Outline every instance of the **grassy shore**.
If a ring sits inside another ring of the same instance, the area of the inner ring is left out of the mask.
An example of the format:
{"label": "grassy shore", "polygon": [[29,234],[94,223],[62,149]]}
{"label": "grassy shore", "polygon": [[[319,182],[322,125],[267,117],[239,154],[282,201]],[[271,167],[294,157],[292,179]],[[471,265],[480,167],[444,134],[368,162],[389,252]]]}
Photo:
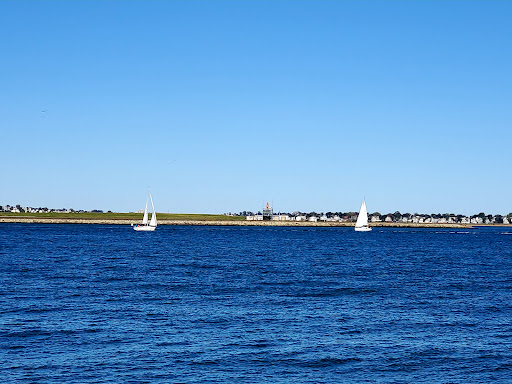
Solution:
{"label": "grassy shore", "polygon": [[[2,213],[0,215],[0,223],[36,223],[59,224],[119,224],[123,225],[138,224],[143,216],[139,213],[85,213]],[[223,226],[277,226],[300,227],[352,227],[356,224],[352,222],[307,222],[285,221],[247,221],[244,217],[207,214],[180,214],[158,213],[158,221],[159,225],[199,225],[214,226],[218,225]],[[375,227],[416,228],[471,228],[476,225],[470,224],[431,224],[397,223],[377,222],[369,225]],[[505,226],[512,227],[512,225],[497,225],[484,225],[487,226]]]}
{"label": "grassy shore", "polygon": [[[117,213],[113,212],[105,213],[95,213],[91,212],[77,213],[22,213],[0,212],[0,218],[35,219],[49,220],[47,219],[68,220],[124,220],[139,221],[143,218],[141,213]],[[181,214],[157,213],[158,221],[177,220],[206,221],[244,221],[246,217],[208,214]]]}
{"label": "grassy shore", "polygon": [[[0,213],[0,223],[36,223],[59,224],[116,224],[127,225],[140,223],[142,214],[138,213],[88,213]],[[214,226],[218,225],[225,226],[277,226],[300,227],[353,227],[356,223],[348,222],[307,222],[285,221],[246,221],[245,217],[205,214],[174,214],[158,213],[158,221],[159,225],[201,225]],[[434,227],[463,228],[472,227],[467,225],[449,224],[422,224],[396,223],[373,223],[372,226],[377,227]]]}

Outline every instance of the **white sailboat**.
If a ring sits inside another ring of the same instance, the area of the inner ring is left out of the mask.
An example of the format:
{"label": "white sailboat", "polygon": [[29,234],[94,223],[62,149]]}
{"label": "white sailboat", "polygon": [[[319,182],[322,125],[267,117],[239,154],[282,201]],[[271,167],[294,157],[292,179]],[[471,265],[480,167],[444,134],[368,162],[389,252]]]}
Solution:
{"label": "white sailboat", "polygon": [[355,227],[355,231],[359,231],[363,232],[370,231],[373,229],[368,226],[368,215],[365,200],[363,199]]}
{"label": "white sailboat", "polygon": [[[133,226],[133,223],[132,225],[134,230],[139,231],[153,231],[156,229],[157,225],[156,213],[153,202],[151,194],[148,191],[148,196],[141,225],[139,225]],[[152,212],[151,219],[148,224],[148,203],[149,199],[151,200]]]}

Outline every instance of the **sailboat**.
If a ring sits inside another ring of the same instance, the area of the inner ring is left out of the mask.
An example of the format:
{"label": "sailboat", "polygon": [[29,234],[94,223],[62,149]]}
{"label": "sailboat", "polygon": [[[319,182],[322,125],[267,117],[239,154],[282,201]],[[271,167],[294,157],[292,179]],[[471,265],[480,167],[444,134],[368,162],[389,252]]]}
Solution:
{"label": "sailboat", "polygon": [[[132,225],[134,230],[139,231],[153,231],[155,230],[157,226],[156,211],[155,211],[153,202],[151,194],[150,194],[148,190],[148,196],[146,202],[146,204],[142,221],[142,224],[140,225],[133,226],[133,223]],[[148,224],[148,204],[149,200],[151,201],[152,211],[151,219],[150,220]]]}
{"label": "sailboat", "polygon": [[363,199],[355,227],[355,231],[359,231],[363,232],[370,231],[373,229],[368,226],[368,215],[365,200]]}

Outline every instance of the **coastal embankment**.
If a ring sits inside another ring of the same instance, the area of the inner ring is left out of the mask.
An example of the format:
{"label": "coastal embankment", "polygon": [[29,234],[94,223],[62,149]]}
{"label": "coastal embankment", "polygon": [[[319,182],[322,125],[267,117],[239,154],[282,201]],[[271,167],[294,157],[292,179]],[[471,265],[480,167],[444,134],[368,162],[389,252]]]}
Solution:
{"label": "coastal embankment", "polygon": [[[164,220],[158,220],[158,225],[179,225],[202,226],[257,226],[280,227],[353,227],[356,223],[348,222],[307,222],[285,221],[256,221],[234,220]],[[125,225],[138,224],[140,220],[127,219],[68,218],[18,217],[0,217],[0,223],[33,223],[56,224],[92,224],[115,225]],[[387,227],[410,228],[470,228],[475,226],[468,224],[435,224],[395,223],[377,222],[370,225],[373,227]]]}

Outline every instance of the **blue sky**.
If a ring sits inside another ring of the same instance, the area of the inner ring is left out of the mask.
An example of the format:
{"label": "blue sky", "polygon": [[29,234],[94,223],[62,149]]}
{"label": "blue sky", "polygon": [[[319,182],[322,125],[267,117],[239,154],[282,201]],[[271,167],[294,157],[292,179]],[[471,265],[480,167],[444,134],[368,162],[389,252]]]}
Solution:
{"label": "blue sky", "polygon": [[132,211],[142,208],[149,185],[158,211],[218,213],[260,209],[267,200],[279,211],[354,211],[365,195],[370,212],[512,213],[511,195],[512,49],[512,2],[500,1],[191,1],[0,1],[0,44],[1,204]]}

